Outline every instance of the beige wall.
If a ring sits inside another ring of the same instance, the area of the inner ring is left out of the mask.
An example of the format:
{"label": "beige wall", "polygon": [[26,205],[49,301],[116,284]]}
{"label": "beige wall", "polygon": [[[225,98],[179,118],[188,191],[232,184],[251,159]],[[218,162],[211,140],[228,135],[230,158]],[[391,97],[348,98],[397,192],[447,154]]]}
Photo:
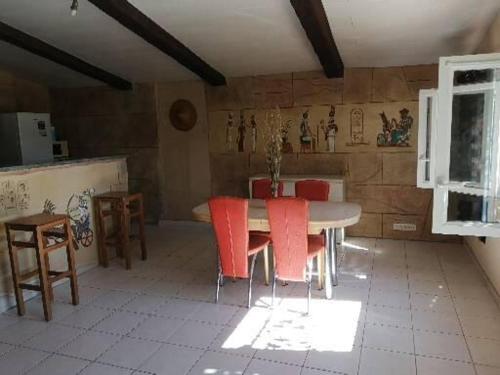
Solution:
{"label": "beige wall", "polygon": [[483,39],[480,43],[475,53],[485,53],[500,52],[500,12],[498,13],[488,30]]}
{"label": "beige wall", "polygon": [[[200,81],[190,81],[157,85],[157,102],[159,146],[159,174],[162,209],[162,217],[166,219],[191,220],[191,208],[207,200],[210,195],[210,174],[208,144],[208,128],[204,84]],[[174,128],[170,122],[169,111],[172,104],[176,99],[187,99],[193,104],[197,112],[197,121],[194,127],[188,131],[181,131]]]}
{"label": "beige wall", "polygon": [[[347,190],[347,200],[360,203],[363,210],[361,222],[348,230],[353,235],[392,238],[423,239],[445,239],[431,234],[432,191],[416,188],[416,157],[418,125],[418,93],[421,88],[437,87],[437,65],[386,68],[370,68],[346,69],[344,79],[327,79],[322,72],[310,72],[230,79],[227,87],[207,87],[207,98],[209,126],[210,160],[213,193],[248,196],[248,176],[259,173],[266,173],[264,150],[266,129],[264,122],[266,112],[278,104],[285,122],[290,121],[289,139],[294,152],[283,156],[282,173],[305,174],[309,173],[322,174],[345,175]],[[414,120],[411,132],[409,147],[377,147],[377,135],[383,130],[380,115],[384,111],[389,119],[400,119],[399,110],[407,108]],[[309,111],[309,124],[317,139],[316,152],[311,153],[300,152],[299,125],[304,111]],[[335,119],[338,127],[335,153],[326,153],[326,142],[319,123],[327,124],[331,105],[335,105],[336,113]],[[351,114],[352,110],[362,110],[364,115],[364,144],[351,145]],[[237,152],[236,143],[241,112],[247,124],[245,152]],[[251,146],[248,124],[252,115],[257,119],[257,153],[250,152]],[[226,123],[231,112],[234,120],[233,137],[235,151],[229,152],[226,143]],[[417,230],[413,232],[402,232],[393,230],[393,224],[399,222],[416,224]]]}
{"label": "beige wall", "polygon": [[67,89],[51,89],[51,104],[52,120],[54,125],[64,139],[68,140],[71,157],[89,157],[122,154],[128,155],[129,184],[131,192],[140,192],[144,194],[146,217],[149,222],[157,222],[161,211],[160,206],[157,165],[158,161],[158,145],[155,84],[137,84],[132,91],[121,91],[106,87]]}
{"label": "beige wall", "polygon": [[[495,289],[500,295],[500,239],[496,238],[486,238],[486,244],[473,237],[470,237],[465,240],[471,248],[473,252]],[[500,52],[500,12],[496,17],[484,38],[477,49],[477,53],[485,53]]]}
{"label": "beige wall", "polygon": [[[73,194],[80,195],[87,189],[93,189],[95,195],[111,190],[127,189],[127,171],[125,159],[120,159],[71,165],[31,169],[18,172],[0,172],[0,312],[7,306],[14,304],[11,288],[10,264],[8,254],[3,223],[17,217],[41,213],[44,209],[46,200],[52,202],[55,213],[67,213],[68,204],[72,207],[78,201],[74,199],[69,203]],[[92,205],[90,198],[87,212],[91,215],[89,229],[93,232],[94,238],[90,246],[86,247],[79,243],[79,248],[76,252],[76,261],[78,270],[83,270],[97,263],[97,240]],[[22,253],[20,264],[21,272],[36,269],[36,262],[32,251],[27,250]],[[51,266],[55,269],[64,269],[66,265],[64,251],[57,251],[51,254]],[[15,204],[7,204],[11,201]]]}
{"label": "beige wall", "polygon": [[0,112],[50,112],[50,98],[48,88],[42,85],[26,80],[20,78],[0,68]]}

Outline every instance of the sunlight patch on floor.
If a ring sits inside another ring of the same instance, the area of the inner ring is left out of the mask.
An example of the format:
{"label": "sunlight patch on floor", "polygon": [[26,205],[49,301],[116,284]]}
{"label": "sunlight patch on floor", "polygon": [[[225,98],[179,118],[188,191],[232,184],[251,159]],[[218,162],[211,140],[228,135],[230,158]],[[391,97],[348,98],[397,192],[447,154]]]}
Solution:
{"label": "sunlight patch on floor", "polygon": [[[305,351],[309,350],[339,352],[348,352],[352,351],[357,332],[360,328],[359,321],[362,305],[361,301],[335,300],[312,300],[310,314],[306,315],[308,301],[304,298],[285,298],[281,304],[270,310],[265,308],[252,307],[223,344],[222,349],[237,349],[245,347],[250,347],[254,349],[267,350]],[[270,301],[263,301],[264,304]]]}

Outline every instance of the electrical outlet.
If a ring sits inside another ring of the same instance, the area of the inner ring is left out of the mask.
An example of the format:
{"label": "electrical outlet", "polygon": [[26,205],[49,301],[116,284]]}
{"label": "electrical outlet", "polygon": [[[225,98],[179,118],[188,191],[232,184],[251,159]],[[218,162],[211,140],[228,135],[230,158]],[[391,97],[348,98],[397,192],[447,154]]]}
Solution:
{"label": "electrical outlet", "polygon": [[417,229],[416,224],[410,223],[394,223],[393,226],[393,230],[402,231],[416,231]]}

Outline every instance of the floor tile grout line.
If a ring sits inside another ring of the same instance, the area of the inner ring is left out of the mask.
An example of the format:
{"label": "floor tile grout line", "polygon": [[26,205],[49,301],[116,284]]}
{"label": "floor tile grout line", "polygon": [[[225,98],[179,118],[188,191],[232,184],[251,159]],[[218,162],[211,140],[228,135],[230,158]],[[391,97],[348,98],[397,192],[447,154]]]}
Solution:
{"label": "floor tile grout line", "polygon": [[410,288],[410,271],[408,263],[408,259],[406,245],[406,241],[403,241],[403,248],[407,272],[408,294],[409,303],[410,309],[410,315],[411,327],[413,347],[413,353],[415,370],[415,374],[418,375],[419,373],[417,362],[416,349],[415,329],[414,320],[414,316],[412,308],[412,292]]}
{"label": "floor tile grout line", "polygon": [[[110,310],[117,311],[122,311],[140,314],[142,315],[142,313],[138,312],[124,310],[123,305],[112,309]],[[124,291],[131,294],[135,294],[137,295],[133,299],[137,298],[137,296],[142,295],[147,293],[135,292],[128,290],[121,290],[119,291]],[[199,301],[199,299],[192,297],[187,297],[188,299],[196,301]],[[176,298],[180,300],[186,299],[178,296],[175,296],[171,298]],[[373,284],[369,289],[369,291],[373,289]],[[100,307],[98,308],[108,309],[108,308],[98,306]],[[366,326],[366,321],[363,327],[364,330]],[[211,349],[205,349],[205,352],[209,351]],[[140,370],[135,369],[136,372],[140,372]],[[448,359],[446,360],[453,361],[455,360]],[[99,307],[95,305],[94,305],[91,306],[95,307]],[[101,331],[104,333],[108,333],[109,332]],[[382,349],[376,348],[379,350],[384,350]],[[55,354],[59,354],[57,353],[52,353]],[[108,290],[110,289],[106,289],[104,290]],[[37,335],[39,334],[35,334],[35,336]],[[80,328],[81,330],[81,327],[77,327]],[[11,347],[10,350],[12,349]]]}
{"label": "floor tile grout line", "polygon": [[[365,338],[365,334],[367,322],[368,311],[372,285],[373,279],[374,278],[370,277],[370,282],[368,290],[368,300],[365,307],[365,318],[363,324],[363,330],[361,339],[360,350],[359,358],[358,360],[356,374],[359,375],[361,368],[361,364],[363,353],[363,346]],[[371,257],[371,274],[373,274],[374,265],[375,259],[375,252]],[[375,240],[374,246],[375,250],[377,246],[377,240]]]}
{"label": "floor tile grout line", "polygon": [[[472,352],[469,346],[469,343],[466,338],[462,323],[459,317],[458,311],[455,302],[456,301],[452,298],[452,302],[455,314],[457,318],[462,332],[462,336],[467,349],[468,354],[470,359],[471,360],[473,369],[475,374],[478,375],[478,373],[476,365],[474,359],[472,355]],[[449,285],[446,273],[445,274],[444,269],[442,261],[442,257],[439,253],[438,255],[438,259],[444,279],[447,285],[448,288],[450,286]]]}

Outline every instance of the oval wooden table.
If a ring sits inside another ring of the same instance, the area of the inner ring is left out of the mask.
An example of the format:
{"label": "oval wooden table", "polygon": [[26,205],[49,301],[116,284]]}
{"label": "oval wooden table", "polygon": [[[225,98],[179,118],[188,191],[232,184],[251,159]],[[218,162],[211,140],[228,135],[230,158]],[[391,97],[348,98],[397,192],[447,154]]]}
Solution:
{"label": "oval wooden table", "polygon": [[[326,275],[325,290],[327,299],[332,297],[332,287],[337,285],[337,262],[336,233],[335,229],[341,229],[358,223],[361,215],[361,209],[360,204],[344,202],[319,202],[311,201],[309,204],[309,234],[320,234],[324,232],[326,248],[326,265],[325,269]],[[270,231],[267,216],[267,212],[264,200],[253,199],[249,199],[248,222],[248,229],[254,231]],[[195,220],[209,223],[211,219],[207,202],[193,208],[192,213]]]}

